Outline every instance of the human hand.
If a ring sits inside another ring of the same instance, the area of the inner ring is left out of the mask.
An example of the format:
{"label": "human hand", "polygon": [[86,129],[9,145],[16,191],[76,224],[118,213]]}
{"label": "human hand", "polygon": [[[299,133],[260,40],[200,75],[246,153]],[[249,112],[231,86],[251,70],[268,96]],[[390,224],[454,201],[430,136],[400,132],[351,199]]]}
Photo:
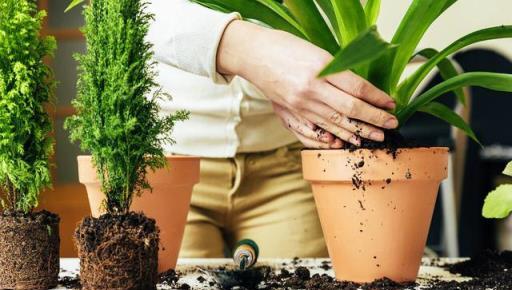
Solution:
{"label": "human hand", "polygon": [[309,121],[296,114],[276,103],[272,103],[275,113],[281,120],[284,126],[290,130],[306,147],[320,149],[337,149],[342,148],[343,142],[330,133],[318,127]]}
{"label": "human hand", "polygon": [[328,52],[291,34],[263,27],[244,21],[233,21],[227,28],[221,41],[217,57],[217,68],[219,72],[230,75],[240,75],[255,85],[271,100],[295,115],[316,125],[343,140],[359,146],[361,142],[360,137],[377,141],[384,141],[384,134],[381,128],[393,129],[398,126],[397,118],[385,110],[395,108],[395,103],[392,98],[349,70],[323,78],[317,78],[318,74],[333,58]]}

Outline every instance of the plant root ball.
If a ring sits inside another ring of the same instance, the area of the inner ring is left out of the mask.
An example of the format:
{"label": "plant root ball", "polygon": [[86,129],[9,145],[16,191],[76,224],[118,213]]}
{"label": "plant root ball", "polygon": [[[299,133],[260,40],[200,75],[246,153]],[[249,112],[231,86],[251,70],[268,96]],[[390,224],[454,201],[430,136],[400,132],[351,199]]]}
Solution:
{"label": "plant root ball", "polygon": [[159,233],[155,220],[147,218],[142,214],[132,212],[125,215],[117,215],[105,214],[98,218],[86,217],[78,226],[75,233],[75,240],[78,248],[81,270],[80,275],[83,290],[103,290],[112,289],[135,290],[155,290],[158,278],[158,255]]}

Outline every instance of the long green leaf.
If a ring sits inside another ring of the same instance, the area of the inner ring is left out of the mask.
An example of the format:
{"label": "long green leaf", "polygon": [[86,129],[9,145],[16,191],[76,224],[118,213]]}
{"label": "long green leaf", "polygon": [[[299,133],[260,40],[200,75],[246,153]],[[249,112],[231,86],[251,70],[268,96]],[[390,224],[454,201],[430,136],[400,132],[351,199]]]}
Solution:
{"label": "long green leaf", "polygon": [[436,102],[432,102],[420,107],[419,111],[427,113],[432,115],[443,120],[456,127],[460,129],[468,135],[472,139],[479,144],[481,144],[477,138],[475,134],[471,128],[461,117],[446,106],[440,103]]}
{"label": "long green leaf", "polygon": [[404,108],[400,110],[396,114],[401,124],[408,120],[419,108],[433,101],[440,96],[448,92],[461,87],[470,86],[476,86],[498,91],[512,92],[512,75],[508,74],[481,72],[473,72],[469,73],[464,73],[443,82],[437,85],[421,95],[417,97],[408,105]]}
{"label": "long green leaf", "polygon": [[351,41],[355,39],[363,32],[367,29],[366,18],[363,7],[360,0],[331,0],[331,2],[343,40],[343,46],[348,45]]}
{"label": "long green leaf", "polygon": [[68,12],[69,11],[80,4],[86,1],[84,0],[73,0],[66,9],[65,12]]}
{"label": "long green leaf", "polygon": [[273,0],[204,0],[191,0],[191,1],[215,10],[221,10],[224,12],[239,12],[244,18],[257,20],[266,24],[273,28],[289,32],[304,39],[310,40],[302,27],[293,17],[289,12],[286,7]]}
{"label": "long green leaf", "polygon": [[337,53],[334,58],[333,61],[324,68],[319,75],[320,77],[359,67],[371,62],[386,53],[393,46],[380,37],[375,26],[373,26],[353,41],[346,47]]}
{"label": "long green leaf", "polygon": [[512,211],[512,184],[503,184],[505,185],[500,185],[497,189],[489,193],[489,194],[485,200],[484,206],[482,212],[483,216],[487,218],[498,218],[500,219],[508,217]]}
{"label": "long green leaf", "polygon": [[[440,74],[443,79],[447,80],[460,74],[451,60],[447,58],[442,59],[437,65]],[[420,51],[415,55],[418,55],[430,59],[436,56],[439,52],[432,48],[428,48]],[[466,96],[465,98],[464,88],[459,88],[453,91],[459,101],[464,105],[466,105]]]}
{"label": "long green leaf", "polygon": [[328,51],[332,54],[335,54],[340,48],[335,38],[326,22],[324,20],[314,1],[312,0],[285,0],[285,3],[291,12],[304,29],[308,37],[312,43]]}
{"label": "long green leaf", "polygon": [[381,0],[368,0],[364,8],[366,16],[367,24],[369,26],[375,25],[377,21],[378,17],[380,13],[381,4]]}
{"label": "long green leaf", "polygon": [[437,64],[447,57],[468,46],[475,43],[494,39],[507,38],[512,37],[512,26],[498,26],[477,31],[467,35],[459,39],[451,44],[424,64],[401,84],[398,90],[397,95],[402,99],[407,99],[411,97],[421,83],[433,68],[435,68]]}
{"label": "long green leaf", "polygon": [[337,38],[339,46],[343,46],[343,41],[342,36],[340,31],[335,13],[333,7],[331,3],[331,0],[315,0],[316,2],[325,14],[329,20],[331,27],[333,30]]}
{"label": "long green leaf", "polygon": [[[392,66],[392,72],[390,78],[390,86],[393,91],[398,83],[402,74],[410,59],[427,30],[431,25],[440,15],[450,0],[413,0],[413,1],[401,22],[391,42],[394,44],[399,44]],[[399,97],[397,100],[398,104],[402,105],[407,103],[407,100],[404,100]]]}

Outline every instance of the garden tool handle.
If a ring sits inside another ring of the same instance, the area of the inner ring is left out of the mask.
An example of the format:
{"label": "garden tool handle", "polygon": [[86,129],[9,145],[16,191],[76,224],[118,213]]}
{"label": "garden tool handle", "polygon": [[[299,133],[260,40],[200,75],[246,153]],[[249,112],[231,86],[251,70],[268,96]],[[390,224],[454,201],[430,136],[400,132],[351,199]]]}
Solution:
{"label": "garden tool handle", "polygon": [[234,261],[236,266],[238,266],[241,270],[245,270],[255,265],[258,259],[259,255],[259,248],[257,244],[252,240],[248,239],[245,239],[238,242],[233,256]]}

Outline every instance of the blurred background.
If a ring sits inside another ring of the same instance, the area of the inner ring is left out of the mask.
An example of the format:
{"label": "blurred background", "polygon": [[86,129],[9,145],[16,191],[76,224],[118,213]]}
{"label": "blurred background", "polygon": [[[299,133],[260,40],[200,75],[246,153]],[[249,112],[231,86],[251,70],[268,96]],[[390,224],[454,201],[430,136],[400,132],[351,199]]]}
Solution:
{"label": "blurred background", "polygon": [[[444,256],[470,256],[484,249],[512,249],[512,220],[496,221],[481,218],[481,208],[486,194],[498,184],[512,181],[499,174],[507,162],[512,159],[512,130],[509,126],[511,122],[512,95],[487,91],[483,89],[467,90],[469,98],[468,106],[462,107],[457,105],[453,96],[447,95],[444,99],[444,103],[457,109],[471,124],[484,146],[479,146],[443,123],[427,116],[419,115],[402,132],[419,141],[433,145],[450,146],[452,150],[450,178],[442,184],[429,240],[429,246],[436,254]],[[85,51],[84,40],[79,30],[84,21],[79,8],[67,13],[63,13],[69,1],[65,0],[39,0],[39,7],[48,11],[43,33],[54,35],[57,39],[59,47],[51,63],[58,81],[56,107],[51,111],[55,124],[56,152],[54,159],[54,189],[43,194],[41,207],[59,213],[64,221],[61,226],[62,252],[63,257],[75,257],[72,234],[77,222],[89,212],[85,189],[78,183],[76,158],[80,151],[77,145],[70,143],[67,132],[63,128],[64,119],[73,114],[71,102],[76,93],[77,72],[73,54]],[[458,38],[477,29],[505,24],[512,24],[512,0],[460,0],[435,23],[427,34],[419,48],[431,47],[442,49]],[[464,71],[488,71],[512,73],[512,40],[497,40],[473,46],[454,56]],[[410,1],[406,0],[383,0],[379,29],[386,39],[390,39]],[[424,90],[441,80],[434,71],[428,83],[424,84]],[[409,68],[410,72],[422,62],[416,59]]]}

